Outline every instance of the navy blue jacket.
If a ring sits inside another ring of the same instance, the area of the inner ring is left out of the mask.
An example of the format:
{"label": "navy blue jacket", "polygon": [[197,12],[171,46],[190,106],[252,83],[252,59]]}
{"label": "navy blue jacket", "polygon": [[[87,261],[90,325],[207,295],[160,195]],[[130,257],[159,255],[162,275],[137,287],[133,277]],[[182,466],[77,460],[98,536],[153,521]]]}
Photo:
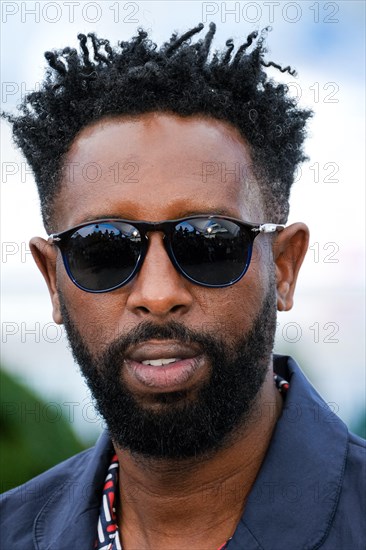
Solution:
{"label": "navy blue jacket", "polygon": [[[365,509],[366,485],[365,441],[349,433],[344,423],[335,416],[307,380],[293,359],[279,356],[275,358],[275,371],[291,382],[282,414],[275,429],[271,443],[247,502],[244,513],[228,546],[228,550],[349,550],[364,550],[366,546]],[[0,549],[5,550],[92,550],[96,535],[102,487],[111,456],[112,446],[108,433],[103,433],[95,447],[71,458],[25,484],[2,495]]]}

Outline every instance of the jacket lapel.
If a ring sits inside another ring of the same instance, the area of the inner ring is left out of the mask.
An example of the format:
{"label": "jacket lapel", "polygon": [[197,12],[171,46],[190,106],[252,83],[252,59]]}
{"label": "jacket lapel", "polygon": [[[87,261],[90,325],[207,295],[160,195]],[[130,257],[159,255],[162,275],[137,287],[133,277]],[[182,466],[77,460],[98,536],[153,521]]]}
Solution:
{"label": "jacket lapel", "polygon": [[99,437],[96,445],[90,452],[85,454],[78,463],[73,474],[67,482],[56,489],[38,515],[34,524],[34,539],[36,543],[36,548],[40,550],[63,550],[93,548],[96,537],[97,524],[104,481],[113,449],[111,442],[106,432]]}
{"label": "jacket lapel", "polygon": [[335,513],[342,484],[348,443],[348,430],[342,421],[332,412],[310,384],[293,359],[288,358],[288,372],[282,374],[291,382],[281,417],[277,424],[269,449],[247,502],[244,513],[232,540],[228,546],[228,550],[248,549],[279,550],[286,548],[306,550],[318,548],[327,536]]}

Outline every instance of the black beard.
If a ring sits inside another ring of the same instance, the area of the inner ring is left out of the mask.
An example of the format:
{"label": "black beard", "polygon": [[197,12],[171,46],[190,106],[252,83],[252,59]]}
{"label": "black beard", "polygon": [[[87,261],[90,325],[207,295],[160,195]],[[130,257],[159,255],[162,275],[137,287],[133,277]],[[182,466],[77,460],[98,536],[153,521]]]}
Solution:
{"label": "black beard", "polygon": [[[234,343],[225,342],[215,331],[215,335],[192,330],[177,322],[168,322],[161,326],[150,322],[143,322],[135,328],[117,338],[97,357],[90,353],[74,322],[70,318],[61,292],[60,297],[63,320],[73,354],[90,389],[97,409],[106,422],[112,439],[116,446],[149,458],[180,459],[207,456],[228,444],[236,428],[247,425],[257,395],[262,386],[270,364],[276,326],[276,309],[274,288],[272,284],[250,332]],[[197,392],[194,399],[188,397],[184,391],[158,394],[155,401],[160,405],[153,410],[139,403],[123,381],[121,371],[127,347],[151,339],[171,339],[187,344],[199,344],[211,365],[209,377]]]}

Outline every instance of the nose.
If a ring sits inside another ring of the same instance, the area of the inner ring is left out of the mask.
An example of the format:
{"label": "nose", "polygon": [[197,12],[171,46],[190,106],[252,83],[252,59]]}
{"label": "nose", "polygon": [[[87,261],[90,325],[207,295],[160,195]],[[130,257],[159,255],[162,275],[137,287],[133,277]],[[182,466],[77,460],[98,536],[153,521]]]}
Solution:
{"label": "nose", "polygon": [[149,234],[149,241],[148,250],[144,262],[138,274],[131,283],[131,290],[126,303],[126,307],[132,312],[140,316],[152,316],[160,319],[169,315],[179,316],[187,312],[192,304],[193,298],[189,288],[191,284],[182,277],[176,270],[170,260],[164,247],[162,233],[154,232]]}

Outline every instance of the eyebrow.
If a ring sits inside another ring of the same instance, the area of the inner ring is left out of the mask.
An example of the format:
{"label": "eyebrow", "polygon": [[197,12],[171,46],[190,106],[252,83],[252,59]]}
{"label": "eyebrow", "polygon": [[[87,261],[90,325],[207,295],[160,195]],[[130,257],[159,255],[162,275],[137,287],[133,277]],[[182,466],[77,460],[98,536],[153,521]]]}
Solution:
{"label": "eyebrow", "polygon": [[179,211],[177,217],[186,217],[198,215],[202,214],[203,215],[219,215],[231,217],[235,217],[237,214],[229,209],[224,207],[216,207],[214,208],[208,208],[191,210]]}
{"label": "eyebrow", "polygon": [[[219,208],[209,208],[190,210],[182,210],[178,211],[174,218],[168,218],[173,219],[188,218],[191,216],[195,216],[200,215],[207,216],[218,215],[232,217],[238,217],[238,214],[229,210],[229,209],[223,207]],[[89,215],[85,219],[79,223],[86,223],[94,221],[106,219],[115,220],[122,219],[132,221],[150,221],[148,220],[135,219],[129,216],[124,217],[119,214],[109,213],[111,212],[94,215]],[[165,221],[163,220],[157,220],[160,221]]]}

